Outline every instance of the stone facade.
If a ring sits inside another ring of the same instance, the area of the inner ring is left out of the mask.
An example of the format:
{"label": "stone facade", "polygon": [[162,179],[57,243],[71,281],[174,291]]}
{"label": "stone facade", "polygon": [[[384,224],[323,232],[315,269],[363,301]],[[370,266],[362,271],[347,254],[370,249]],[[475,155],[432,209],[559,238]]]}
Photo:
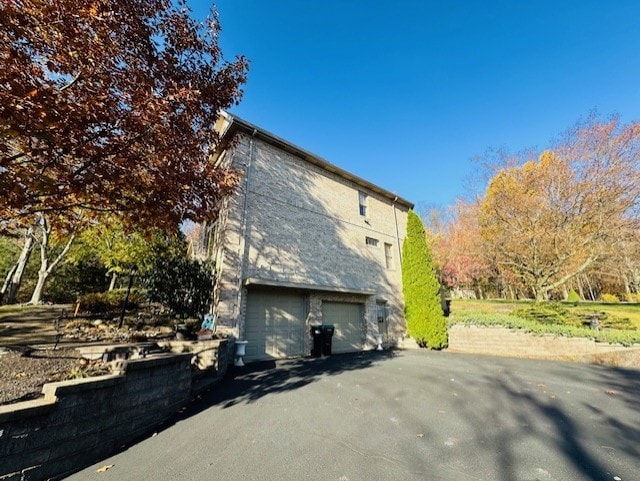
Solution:
{"label": "stone facade", "polygon": [[[406,215],[412,204],[242,120],[227,115],[221,125],[222,137],[233,137],[236,141],[217,160],[242,172],[243,179],[235,195],[225,201],[216,226],[213,249],[217,275],[217,281],[214,292],[214,308],[219,325],[231,328],[238,338],[243,338],[247,293],[253,286],[267,286],[304,292],[307,304],[307,326],[322,322],[322,301],[356,302],[363,305],[363,330],[368,348],[375,346],[374,334],[378,333],[377,303],[386,302],[388,315],[384,339],[389,343],[405,332],[400,265],[400,251],[406,230]],[[366,212],[361,213],[361,202]]]}

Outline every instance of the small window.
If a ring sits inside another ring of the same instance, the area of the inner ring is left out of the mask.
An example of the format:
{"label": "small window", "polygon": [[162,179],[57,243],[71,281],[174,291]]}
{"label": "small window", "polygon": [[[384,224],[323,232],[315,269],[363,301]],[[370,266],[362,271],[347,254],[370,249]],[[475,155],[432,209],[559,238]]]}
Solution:
{"label": "small window", "polygon": [[364,193],[363,192],[359,192],[359,212],[361,216],[366,217],[367,215],[367,202],[368,196]]}
{"label": "small window", "polygon": [[393,267],[392,249],[392,245],[385,242],[384,246],[385,254],[385,265],[387,269],[392,269]]}
{"label": "small window", "polygon": [[366,245],[370,246],[375,247],[378,245],[378,240],[370,237],[365,237]]}
{"label": "small window", "polygon": [[378,301],[376,305],[377,311],[377,319],[379,323],[382,323],[386,321],[388,317],[388,307],[386,302],[384,302]]}

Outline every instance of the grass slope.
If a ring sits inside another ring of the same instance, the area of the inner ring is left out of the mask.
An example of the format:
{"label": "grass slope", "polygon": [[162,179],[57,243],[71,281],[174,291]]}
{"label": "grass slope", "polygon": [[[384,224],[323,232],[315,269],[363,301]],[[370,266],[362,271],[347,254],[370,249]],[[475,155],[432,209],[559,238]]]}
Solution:
{"label": "grass slope", "polygon": [[[477,300],[453,300],[449,324],[500,326],[523,330],[538,334],[551,334],[572,337],[585,337],[604,342],[617,343],[627,346],[640,343],[640,304],[610,304],[583,302],[579,303],[544,303],[537,305],[529,301]],[[592,317],[597,317],[602,329],[595,330],[588,326]]]}

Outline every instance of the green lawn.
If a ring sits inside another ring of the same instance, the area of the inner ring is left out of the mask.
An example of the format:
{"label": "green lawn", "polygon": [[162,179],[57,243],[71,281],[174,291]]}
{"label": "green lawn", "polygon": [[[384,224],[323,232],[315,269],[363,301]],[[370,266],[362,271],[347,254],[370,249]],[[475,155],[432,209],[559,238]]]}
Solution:
{"label": "green lawn", "polygon": [[[629,304],[625,303],[613,304],[609,304],[590,302],[581,302],[577,304],[561,302],[560,305],[567,310],[572,316],[589,316],[595,314],[605,313],[607,319],[630,322],[628,328],[634,328],[640,330],[640,304]],[[451,304],[452,316],[460,315],[475,312],[510,314],[518,310],[525,309],[532,306],[533,302],[527,301],[483,300],[462,300],[454,299]]]}
{"label": "green lawn", "polygon": [[[509,327],[539,334],[545,333],[573,337],[586,337],[602,341],[630,345],[640,343],[640,304],[609,304],[586,302],[576,303],[544,303],[536,304],[530,301],[474,300],[454,300],[451,305],[450,325],[459,324]],[[598,319],[601,329],[596,331],[590,327],[590,322],[594,317]]]}

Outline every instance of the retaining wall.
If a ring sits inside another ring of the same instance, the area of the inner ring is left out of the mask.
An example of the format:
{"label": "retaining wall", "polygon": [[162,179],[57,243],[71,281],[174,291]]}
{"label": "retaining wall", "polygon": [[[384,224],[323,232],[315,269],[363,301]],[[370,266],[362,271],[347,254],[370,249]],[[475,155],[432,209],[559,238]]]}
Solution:
{"label": "retaining wall", "polygon": [[543,335],[536,335],[517,330],[498,327],[487,327],[455,325],[449,328],[449,351],[531,358],[577,360],[593,357],[608,353],[626,350],[623,346],[597,342],[584,338],[574,338],[547,334]]}
{"label": "retaining wall", "polygon": [[211,341],[205,349],[200,342],[197,352],[205,350],[213,368],[203,384],[203,371],[193,368],[199,361],[193,352],[160,354],[152,357],[127,361],[123,374],[110,375],[45,384],[43,388],[44,398],[0,407],[0,481],[36,481],[60,478],[104,458],[143,435],[170,417],[191,400],[195,391],[211,385],[225,374],[230,355],[227,341]]}

